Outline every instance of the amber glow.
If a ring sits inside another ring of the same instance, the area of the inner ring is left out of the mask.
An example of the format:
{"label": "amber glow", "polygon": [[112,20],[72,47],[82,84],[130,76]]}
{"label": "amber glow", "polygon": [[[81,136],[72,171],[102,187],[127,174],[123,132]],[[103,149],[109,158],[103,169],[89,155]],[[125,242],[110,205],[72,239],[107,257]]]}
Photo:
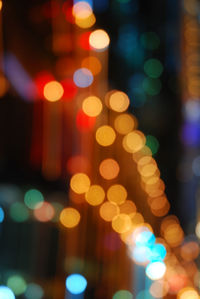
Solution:
{"label": "amber glow", "polygon": [[130,101],[127,95],[123,92],[119,91],[116,91],[112,93],[109,99],[109,105],[111,109],[117,112],[124,112],[128,107],[130,103]]}
{"label": "amber glow", "polygon": [[102,105],[101,101],[98,97],[94,96],[90,96],[85,99],[84,100],[82,104],[82,109],[86,115],[90,116],[91,117],[95,117],[99,115],[101,113],[102,109]]}
{"label": "amber glow", "polygon": [[131,200],[127,200],[122,204],[120,206],[120,213],[126,214],[130,215],[130,213],[132,218],[133,216],[136,212],[137,208],[136,210],[136,206]]}
{"label": "amber glow", "polygon": [[98,185],[91,185],[88,191],[86,192],[85,197],[86,200],[90,205],[95,206],[99,205],[103,202],[105,197],[105,193],[102,187]]}
{"label": "amber glow", "polygon": [[110,180],[116,178],[118,176],[120,168],[119,169],[119,165],[115,160],[111,159],[106,159],[102,161],[99,167],[99,171],[101,175],[104,179]]}
{"label": "amber glow", "polygon": [[177,298],[180,299],[199,299],[199,295],[197,291],[193,288],[191,287],[187,287],[183,289],[178,293],[178,294]]}
{"label": "amber glow", "polygon": [[140,131],[136,130],[127,134],[123,139],[123,146],[126,151],[130,153],[134,153],[142,149],[142,148],[145,144],[145,137]]}
{"label": "amber glow", "polygon": [[78,173],[74,175],[73,175],[70,181],[70,186],[73,191],[78,194],[80,194],[84,193],[88,191],[90,186],[90,180],[88,176],[86,174],[82,173]]}
{"label": "amber glow", "polygon": [[179,224],[169,224],[171,225],[167,226],[164,232],[164,237],[168,244],[172,247],[176,247],[181,244],[181,243],[183,240],[184,234]]}
{"label": "amber glow", "polygon": [[131,221],[130,217],[126,214],[120,214],[116,216],[115,216],[112,221],[112,226],[113,230],[120,234],[123,233],[127,232],[131,227]]}
{"label": "amber glow", "polygon": [[131,115],[127,114],[121,114],[115,118],[114,125],[115,128],[118,133],[124,135],[129,133],[134,129],[135,125],[135,121]]}
{"label": "amber glow", "polygon": [[110,202],[113,202],[119,205],[125,202],[125,201],[127,197],[127,193],[126,189],[121,185],[117,184],[116,185],[112,185],[108,190],[107,193],[107,197]]}
{"label": "amber glow", "polygon": [[64,227],[65,226],[67,228],[72,228],[76,226],[77,226],[80,221],[80,214],[76,209],[72,208],[68,207],[70,208],[67,208],[63,209],[60,215],[60,221]]}
{"label": "amber glow", "polygon": [[96,141],[102,146],[108,146],[114,143],[116,136],[116,134],[112,127],[105,125],[100,127],[99,127],[96,132]]}
{"label": "amber glow", "polygon": [[102,204],[100,208],[100,214],[101,218],[102,218],[106,221],[110,222],[115,216],[119,214],[119,210],[120,212],[118,205],[113,202],[106,202]]}
{"label": "amber glow", "polygon": [[92,73],[94,75],[95,75],[99,74],[102,68],[101,64],[99,59],[93,56],[91,56],[84,58],[82,61],[81,65],[84,69],[85,68],[89,69]]}
{"label": "amber glow", "polygon": [[90,34],[89,41],[90,45],[94,50],[99,51],[104,51],[109,46],[110,40],[109,36],[108,35],[104,30],[99,29],[94,31]]}
{"label": "amber glow", "polygon": [[53,102],[57,101],[61,99],[64,93],[64,90],[62,86],[59,82],[55,81],[52,81],[48,83],[44,86],[44,96],[48,101]]}
{"label": "amber glow", "polygon": [[83,17],[77,16],[75,18],[75,24],[81,28],[89,28],[93,26],[95,24],[96,20],[95,16],[93,13],[87,17]]}

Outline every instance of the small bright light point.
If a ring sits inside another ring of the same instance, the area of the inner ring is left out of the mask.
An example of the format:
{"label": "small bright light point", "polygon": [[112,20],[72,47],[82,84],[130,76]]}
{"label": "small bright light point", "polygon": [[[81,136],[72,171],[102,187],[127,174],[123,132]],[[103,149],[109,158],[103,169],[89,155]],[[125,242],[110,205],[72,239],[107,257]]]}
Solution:
{"label": "small bright light point", "polygon": [[5,299],[15,299],[15,296],[12,290],[9,288],[5,286],[0,286],[0,298]]}
{"label": "small bright light point", "polygon": [[125,202],[125,201],[127,197],[127,192],[125,188],[121,185],[120,184],[117,184],[110,186],[107,192],[107,197],[110,202],[113,202],[119,205]]}
{"label": "small bright light point", "polygon": [[78,194],[82,194],[88,191],[90,186],[90,180],[88,176],[86,174],[82,173],[78,173],[74,175],[73,175],[70,181],[70,186],[73,191]]}
{"label": "small bright light point", "polygon": [[116,134],[112,127],[105,125],[100,127],[99,127],[96,132],[96,141],[102,146],[109,146],[114,143],[116,136]]}
{"label": "small bright light point", "polygon": [[66,282],[66,287],[67,289],[70,293],[75,295],[80,294],[84,292],[87,286],[87,281],[84,276],[83,276],[79,274],[71,274],[71,275],[67,277]]}
{"label": "small bright light point", "polygon": [[3,3],[4,2],[0,1],[0,10],[2,10]]}
{"label": "small bright light point", "polygon": [[130,215],[124,214],[120,214],[116,216],[112,219],[112,226],[113,230],[120,234],[123,233],[127,232],[131,227],[131,220],[129,216]]}
{"label": "small bright light point", "polygon": [[24,278],[19,275],[12,275],[14,276],[10,276],[7,281],[7,286],[13,291],[15,295],[20,295],[24,293],[27,287],[27,285],[24,279]]}
{"label": "small bright light point", "polygon": [[119,169],[119,164],[113,159],[106,159],[102,161],[99,167],[99,171],[101,175],[104,179],[110,180],[116,178],[118,176],[120,168]]}
{"label": "small bright light point", "polygon": [[48,83],[44,86],[44,96],[48,101],[53,102],[57,101],[61,99],[64,93],[64,90],[62,86],[59,82],[55,81],[52,81]]}
{"label": "small bright light point", "polygon": [[31,283],[27,285],[27,288],[25,292],[25,295],[27,299],[42,299],[42,298],[44,294],[44,292],[42,288],[38,285],[34,283]]}
{"label": "small bright light point", "polygon": [[4,220],[5,214],[4,216],[4,211],[2,207],[0,207],[0,222],[1,224]]}
{"label": "small bright light point", "polygon": [[77,70],[76,70],[73,76],[74,84],[75,82],[76,86],[81,87],[79,88],[84,88],[88,87],[92,84],[93,80],[93,76],[91,71],[89,69],[85,68],[81,68]]}
{"label": "small bright light point", "polygon": [[34,215],[37,220],[41,222],[46,222],[50,221],[54,217],[55,213],[54,207],[49,203],[48,202],[44,202],[41,204],[43,205],[39,207],[40,208],[34,210]]}
{"label": "small bright light point", "polygon": [[93,56],[89,56],[89,57],[84,58],[81,64],[82,67],[85,68],[89,69],[91,71],[94,76],[101,72],[102,67],[101,63],[99,59]]}
{"label": "small bright light point", "polygon": [[102,187],[98,185],[91,185],[89,189],[86,193],[85,196],[86,200],[90,205],[95,206],[99,205],[103,202],[105,197],[105,193]]}
{"label": "small bright light point", "polygon": [[94,31],[90,34],[89,41],[90,45],[95,51],[99,51],[100,52],[106,50],[108,48],[110,41],[110,39],[108,35],[104,30],[99,29]]}
{"label": "small bright light point", "polygon": [[185,288],[180,291],[179,292],[177,298],[180,299],[199,299],[199,297],[198,293],[194,288],[190,287],[187,287]]}
{"label": "small bright light point", "polygon": [[112,299],[133,299],[133,297],[132,293],[126,290],[121,290],[117,291],[114,295]]}
{"label": "small bright light point", "polygon": [[153,262],[149,264],[146,268],[146,275],[152,280],[158,280],[162,278],[165,274],[166,270],[166,266],[165,263],[164,263],[160,261],[156,261],[158,262]]}
{"label": "small bright light point", "polygon": [[90,96],[83,101],[82,105],[82,109],[86,115],[91,116],[89,117],[94,117],[98,116],[101,112],[103,107],[101,101],[98,97],[94,96]]}
{"label": "small bright light point", "polygon": [[126,135],[123,139],[123,146],[126,151],[130,153],[135,153],[142,149],[144,146],[146,141],[145,137],[142,132],[135,130]]}
{"label": "small bright light point", "polygon": [[78,225],[80,221],[80,214],[76,209],[72,208],[66,208],[64,209],[63,209],[60,215],[60,221],[64,227],[65,226],[67,228],[72,228]]}
{"label": "small bright light point", "polygon": [[24,201],[27,207],[31,209],[36,209],[41,207],[44,200],[44,198],[42,194],[39,190],[33,189],[31,189],[26,192],[24,197]]}
{"label": "small bright light point", "polygon": [[124,135],[130,133],[134,128],[134,121],[132,116],[128,114],[122,114],[118,116],[117,116],[115,120],[114,125],[115,128],[118,133]]}
{"label": "small bright light point", "polygon": [[118,206],[117,205],[117,204],[110,202],[106,202],[102,204],[100,208],[100,214],[101,218],[108,222],[112,221],[113,218],[118,215],[120,211]]}
{"label": "small bright light point", "polygon": [[111,109],[117,112],[124,112],[128,107],[130,103],[130,101],[128,97],[125,93],[120,91],[117,91],[112,93],[109,99],[109,104]]}

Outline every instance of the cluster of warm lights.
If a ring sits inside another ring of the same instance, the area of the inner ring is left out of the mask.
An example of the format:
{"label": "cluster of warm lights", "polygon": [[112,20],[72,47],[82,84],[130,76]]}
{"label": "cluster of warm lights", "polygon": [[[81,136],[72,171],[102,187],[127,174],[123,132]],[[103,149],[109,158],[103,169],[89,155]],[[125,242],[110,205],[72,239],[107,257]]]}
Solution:
{"label": "cluster of warm lights", "polygon": [[[70,189],[79,196],[84,196],[85,201],[92,206],[99,206],[99,216],[106,222],[110,222],[113,230],[119,234],[121,239],[128,247],[131,257],[135,263],[146,266],[146,275],[152,280],[156,280],[150,287],[150,294],[156,298],[164,297],[168,292],[173,294],[173,275],[177,275],[180,280],[178,266],[174,274],[170,270],[176,258],[170,248],[178,248],[181,259],[188,263],[194,261],[200,251],[197,242],[190,242],[182,243],[184,239],[184,233],[177,218],[173,216],[168,216],[161,220],[161,238],[156,239],[151,227],[137,210],[135,203],[129,197],[126,187],[119,182],[120,172],[120,163],[114,158],[109,156],[99,161],[98,172],[101,178],[101,184],[92,181],[88,174],[90,165],[86,157],[79,155],[70,158],[67,164],[67,169],[72,176],[70,182]],[[121,148],[125,150],[127,154],[131,154],[139,175],[142,188],[146,194],[146,202],[153,215],[157,217],[166,216],[170,209],[170,205],[165,194],[165,186],[160,177],[160,172],[156,162],[152,156],[153,153],[148,145],[147,139],[143,133],[137,129],[137,119],[127,112],[130,102],[129,98],[123,91],[113,90],[106,94],[104,101],[105,107],[103,107],[103,101],[95,93],[85,96],[76,115],[76,125],[80,132],[96,129],[95,134],[96,144],[104,149],[113,147],[119,139]],[[92,55],[82,59],[80,67],[73,72],[73,79],[69,79],[59,82],[52,78],[43,84],[43,95],[48,101],[53,102],[67,98],[74,98],[79,88],[88,91],[94,82],[96,77],[102,70],[101,61],[98,57],[98,52],[103,52],[108,48],[110,41],[108,34],[104,30],[98,29],[91,32],[85,32],[79,36],[79,44],[82,49],[94,51]],[[64,9],[67,19],[74,23],[79,27],[85,29],[92,27],[96,20],[91,6],[87,2],[81,1],[73,5],[71,11]],[[144,64],[144,72],[148,76],[143,83],[143,88],[150,94],[154,94],[156,83],[159,90],[159,78],[163,71],[163,67],[158,59],[148,59]],[[55,207],[43,200],[31,200],[27,198],[24,205],[33,210],[35,218],[44,222],[53,219],[55,212]],[[62,208],[59,217],[59,222],[66,228],[70,229],[75,227],[80,223],[81,215],[77,209],[70,207]],[[176,288],[179,299],[192,298],[199,298],[196,291],[185,283]],[[106,107],[110,109],[113,117],[113,126],[106,123],[97,126],[96,118],[101,115]],[[114,295],[113,299],[122,296],[133,296],[129,291],[121,290]],[[192,90],[196,90],[196,81],[192,80]],[[199,235],[200,228],[196,227],[196,231]],[[106,188],[102,186],[102,182],[106,182]]]}

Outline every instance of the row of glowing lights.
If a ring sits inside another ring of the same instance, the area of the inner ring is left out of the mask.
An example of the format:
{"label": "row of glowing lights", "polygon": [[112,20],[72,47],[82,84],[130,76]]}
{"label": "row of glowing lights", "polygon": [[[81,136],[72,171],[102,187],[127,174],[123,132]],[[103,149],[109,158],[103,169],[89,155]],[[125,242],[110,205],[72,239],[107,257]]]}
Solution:
{"label": "row of glowing lights", "polygon": [[[33,283],[27,284],[24,278],[20,275],[11,275],[7,280],[7,286],[0,285],[0,298],[5,299],[14,299],[18,296],[24,294],[25,298],[30,299],[42,299],[44,294],[43,289],[37,284]],[[87,282],[86,278],[82,275],[78,273],[75,273],[68,276],[65,283],[66,287],[66,294],[71,295],[79,295],[84,293],[87,287]],[[166,287],[162,281],[156,281],[151,284],[150,291],[141,291],[137,294],[136,299],[141,299],[147,296],[154,296],[151,298],[160,298],[166,295]],[[198,293],[191,287],[186,287],[179,292],[177,296],[178,299],[199,299]],[[132,299],[133,295],[130,291],[126,290],[119,290],[113,295],[112,299],[119,299],[121,298]]]}

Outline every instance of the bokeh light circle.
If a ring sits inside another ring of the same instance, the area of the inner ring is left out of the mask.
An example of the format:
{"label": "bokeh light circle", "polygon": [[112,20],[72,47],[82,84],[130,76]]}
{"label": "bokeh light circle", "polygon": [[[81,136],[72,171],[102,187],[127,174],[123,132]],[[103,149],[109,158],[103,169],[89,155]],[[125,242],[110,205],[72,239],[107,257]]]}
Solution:
{"label": "bokeh light circle", "polygon": [[103,107],[101,101],[98,97],[94,96],[90,96],[85,99],[84,100],[82,104],[82,109],[85,114],[91,117],[95,117],[99,115],[101,112]]}
{"label": "bokeh light circle", "polygon": [[57,101],[61,99],[64,93],[64,90],[62,86],[59,82],[55,81],[50,81],[52,82],[48,82],[44,87],[44,96],[48,101],[53,102]]}
{"label": "bokeh light circle", "polygon": [[96,132],[96,141],[102,146],[109,146],[114,143],[116,136],[116,134],[112,127],[107,125],[105,125],[100,127],[99,127]]}
{"label": "bokeh light circle", "polygon": [[83,276],[79,274],[72,274],[68,276],[66,280],[66,287],[68,291],[72,294],[76,295],[80,294],[84,292],[87,286],[87,281],[84,276]]}
{"label": "bokeh light circle", "polygon": [[106,50],[108,48],[110,41],[110,39],[108,35],[104,30],[98,29],[97,29],[90,34],[89,39],[89,43],[92,49],[99,52]]}
{"label": "bokeh light circle", "polygon": [[7,281],[7,286],[13,291],[15,295],[19,295],[23,294],[26,290],[27,286],[26,282],[22,276],[18,275],[13,275],[9,277]]}
{"label": "bokeh light circle", "polygon": [[44,294],[44,292],[41,286],[37,284],[33,283],[29,283],[31,284],[28,284],[25,292],[25,297],[28,299],[42,299],[42,298]]}
{"label": "bokeh light circle", "polygon": [[31,189],[26,192],[24,197],[24,201],[27,207],[34,210],[35,209],[37,209],[41,207],[44,200],[44,198],[42,194],[39,190],[35,189]]}
{"label": "bokeh light circle", "polygon": [[90,205],[95,206],[99,205],[104,201],[105,195],[104,189],[101,186],[97,185],[91,185],[88,191],[86,192],[85,197],[86,200]]}
{"label": "bokeh light circle", "polygon": [[103,178],[109,180],[116,178],[118,176],[120,168],[119,169],[119,164],[113,159],[105,159],[100,163],[99,170],[100,173]]}
{"label": "bokeh light circle", "polygon": [[78,173],[73,175],[70,181],[70,186],[73,191],[78,194],[82,194],[88,191],[90,186],[90,180],[88,176],[86,174],[82,173]]}
{"label": "bokeh light circle", "polygon": [[53,219],[54,215],[55,215],[55,211],[53,206],[49,203],[47,202],[43,202],[41,206],[37,209],[34,210],[34,215],[37,220],[41,222],[47,222]]}
{"label": "bokeh light circle", "polygon": [[133,117],[131,115],[127,114],[124,113],[116,117],[115,121],[114,122],[114,126],[116,131],[120,134],[124,135],[129,133],[133,130],[135,125]]}
{"label": "bokeh light circle", "polygon": [[120,211],[118,205],[114,203],[110,202],[106,202],[102,204],[99,211],[100,213],[101,218],[108,222],[112,221],[113,218],[118,215]]}
{"label": "bokeh light circle", "polygon": [[132,293],[126,290],[121,290],[117,291],[113,296],[112,299],[133,299],[133,297]]}
{"label": "bokeh light circle", "polygon": [[152,280],[158,280],[162,278],[165,274],[166,270],[166,264],[161,261],[154,261],[156,262],[149,263],[148,266],[147,266],[145,271],[147,276]]}
{"label": "bokeh light circle", "polygon": [[1,284],[0,289],[0,298],[5,299],[15,299],[15,296],[12,290],[9,288],[5,286],[2,286]]}
{"label": "bokeh light circle", "polygon": [[107,197],[110,202],[113,202],[119,205],[125,202],[125,201],[127,197],[127,192],[125,188],[123,188],[125,187],[119,184],[115,184],[115,185],[110,186],[107,192]]}
{"label": "bokeh light circle", "polygon": [[127,95],[123,92],[119,91],[116,91],[112,93],[109,99],[109,105],[111,109],[117,112],[124,112],[128,107],[130,103],[130,101]]}
{"label": "bokeh light circle", "polygon": [[90,86],[91,85],[93,81],[93,77],[92,73],[89,69],[85,68],[81,68],[77,70],[74,73],[73,78],[74,82],[76,85],[77,86],[81,88],[85,88]]}
{"label": "bokeh light circle", "polygon": [[60,221],[64,227],[68,228],[72,228],[78,225],[80,221],[80,214],[76,209],[69,207],[62,210],[60,216]]}

